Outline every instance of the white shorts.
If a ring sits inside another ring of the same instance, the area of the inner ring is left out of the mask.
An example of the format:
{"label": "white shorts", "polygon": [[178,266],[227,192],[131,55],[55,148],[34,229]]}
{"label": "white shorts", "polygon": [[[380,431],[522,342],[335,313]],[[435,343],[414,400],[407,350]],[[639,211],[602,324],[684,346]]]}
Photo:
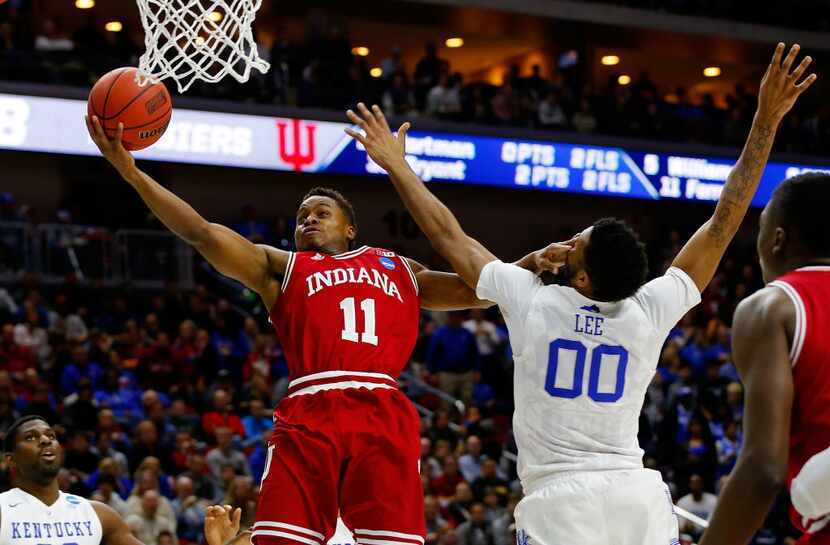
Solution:
{"label": "white shorts", "polygon": [[517,545],[678,545],[678,524],[668,488],[657,471],[644,469],[597,472],[583,472],[564,475],[523,498],[516,508],[516,525]]}

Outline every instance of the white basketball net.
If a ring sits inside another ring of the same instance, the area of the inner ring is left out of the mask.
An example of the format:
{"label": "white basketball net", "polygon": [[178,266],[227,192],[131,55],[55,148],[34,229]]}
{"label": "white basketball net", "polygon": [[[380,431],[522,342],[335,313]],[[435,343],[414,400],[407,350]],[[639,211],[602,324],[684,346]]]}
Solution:
{"label": "white basketball net", "polygon": [[265,74],[270,65],[259,57],[252,31],[252,25],[263,0],[137,0],[145,35],[146,51],[140,59],[138,74],[140,84],[170,78],[176,82],[180,92],[184,92],[197,80],[216,83],[229,74],[243,84],[249,79],[252,67]]}

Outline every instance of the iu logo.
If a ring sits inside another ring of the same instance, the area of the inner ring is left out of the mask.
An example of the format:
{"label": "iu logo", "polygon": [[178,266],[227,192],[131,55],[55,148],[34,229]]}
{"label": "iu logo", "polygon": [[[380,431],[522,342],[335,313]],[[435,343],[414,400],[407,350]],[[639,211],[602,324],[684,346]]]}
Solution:
{"label": "iu logo", "polygon": [[292,130],[292,141],[291,152],[289,153],[286,135],[288,124],[282,121],[277,121],[279,133],[279,154],[282,161],[292,166],[294,171],[300,172],[304,166],[310,165],[315,160],[315,135],[316,125],[305,123],[305,130],[307,155],[303,155],[301,148],[301,130],[303,124],[301,120],[296,118],[291,120]]}

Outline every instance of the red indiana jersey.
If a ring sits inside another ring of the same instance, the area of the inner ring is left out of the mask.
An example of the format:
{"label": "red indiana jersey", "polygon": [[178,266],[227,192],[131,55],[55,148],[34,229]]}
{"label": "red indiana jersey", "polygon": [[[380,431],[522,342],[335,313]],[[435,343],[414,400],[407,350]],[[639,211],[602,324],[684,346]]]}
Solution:
{"label": "red indiana jersey", "polygon": [[344,371],[362,374],[362,380],[371,380],[371,374],[381,374],[396,379],[408,361],[417,339],[420,303],[416,278],[406,259],[390,251],[364,246],[359,249],[335,256],[314,252],[297,252],[290,255],[278,300],[271,311],[270,317],[285,353],[292,385],[300,378],[325,372]]}
{"label": "red indiana jersey", "polygon": [[[808,266],[790,272],[771,283],[785,292],[792,301],[796,311],[795,327],[790,352],[790,358],[793,368],[794,399],[791,421],[791,432],[789,456],[788,485],[812,456],[830,447],[830,266]],[[826,525],[827,519],[807,525],[793,509],[793,521],[799,529],[817,532],[806,543],[830,543],[830,525]]]}

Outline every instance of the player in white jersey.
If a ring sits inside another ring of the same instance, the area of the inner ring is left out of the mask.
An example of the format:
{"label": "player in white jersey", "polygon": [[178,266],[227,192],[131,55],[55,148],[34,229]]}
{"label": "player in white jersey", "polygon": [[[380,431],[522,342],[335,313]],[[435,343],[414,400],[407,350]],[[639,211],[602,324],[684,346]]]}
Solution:
{"label": "player in white jersey", "polygon": [[7,431],[2,444],[8,466],[13,473],[15,488],[0,494],[0,545],[143,545],[131,533],[127,525],[113,509],[103,503],[92,501],[60,491],[57,478],[63,459],[63,451],[54,431],[43,417],[29,416],[17,420]]}
{"label": "player in white jersey", "polygon": [[544,285],[538,276],[515,265],[502,263],[479,243],[466,235],[451,212],[430,192],[405,161],[406,123],[393,136],[380,108],[359,105],[360,116],[349,110],[349,117],[363,132],[346,131],[365,146],[371,158],[388,172],[400,196],[431,243],[479,297],[498,303],[505,317],[515,358],[515,403],[514,430],[519,450],[519,474],[526,495],[516,510],[518,543],[545,545],[667,545],[678,542],[677,522],[667,489],[657,472],[644,469],[637,440],[638,420],[647,388],[656,370],[660,350],[672,326],[698,302],[749,207],[770,152],[779,122],[814,78],[798,83],[810,58],[791,71],[799,47],[794,46],[782,64],[784,44],[780,44],[761,84],[758,108],[744,151],[728,178],[713,215],[684,246],[665,275],[645,284],[648,259],[635,233],[619,220],[602,219],[569,241],[528,256],[524,263],[557,272],[560,285]]}

